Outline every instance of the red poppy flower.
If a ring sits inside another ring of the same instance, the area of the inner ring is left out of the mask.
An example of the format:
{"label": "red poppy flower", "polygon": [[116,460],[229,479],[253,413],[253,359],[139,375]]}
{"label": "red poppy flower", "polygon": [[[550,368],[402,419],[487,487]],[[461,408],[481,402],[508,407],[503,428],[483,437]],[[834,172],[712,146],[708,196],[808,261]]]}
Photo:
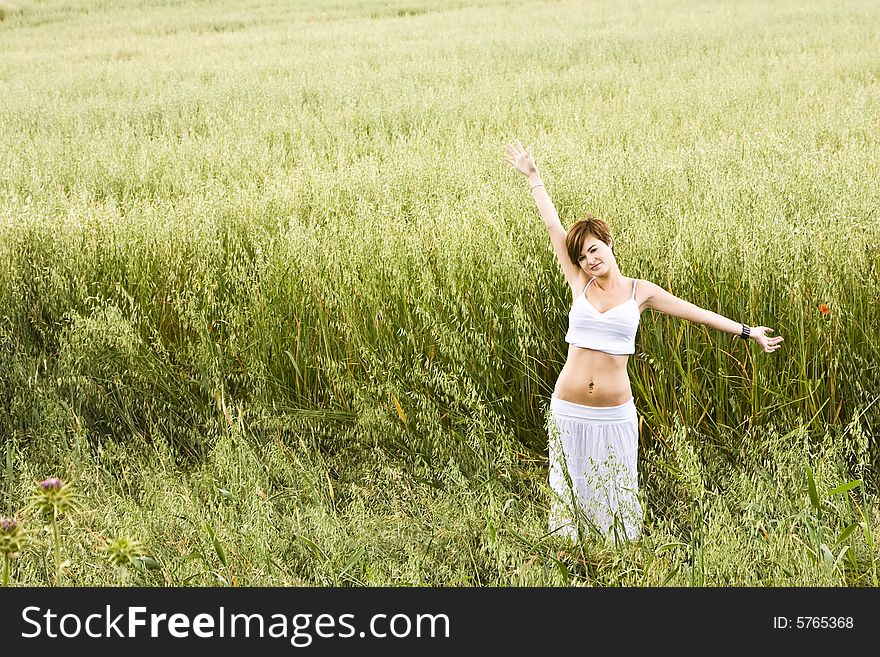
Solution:
{"label": "red poppy flower", "polygon": [[824,315],[828,315],[830,311],[828,305],[824,303],[820,303],[818,307],[819,311]]}

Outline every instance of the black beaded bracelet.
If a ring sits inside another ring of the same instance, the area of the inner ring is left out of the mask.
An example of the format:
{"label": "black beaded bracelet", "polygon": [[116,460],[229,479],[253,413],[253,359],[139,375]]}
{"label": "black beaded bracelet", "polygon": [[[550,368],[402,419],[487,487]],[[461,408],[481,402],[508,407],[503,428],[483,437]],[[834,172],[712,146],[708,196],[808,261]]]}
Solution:
{"label": "black beaded bracelet", "polygon": [[749,339],[750,333],[750,327],[744,324],[742,324],[742,332],[740,336],[743,340]]}

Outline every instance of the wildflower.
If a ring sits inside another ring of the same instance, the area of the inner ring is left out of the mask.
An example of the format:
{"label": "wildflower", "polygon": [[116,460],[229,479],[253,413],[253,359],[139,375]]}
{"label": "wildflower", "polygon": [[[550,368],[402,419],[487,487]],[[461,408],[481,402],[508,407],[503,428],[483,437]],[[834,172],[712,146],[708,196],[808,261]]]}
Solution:
{"label": "wildflower", "polygon": [[4,557],[12,558],[22,551],[25,537],[17,520],[13,518],[0,518],[0,554]]}
{"label": "wildflower", "polygon": [[29,507],[35,509],[44,515],[48,516],[51,524],[53,537],[56,571],[56,585],[63,585],[63,572],[69,565],[68,561],[62,562],[58,520],[64,513],[78,510],[79,506],[78,496],[71,489],[71,485],[51,476],[39,483],[37,490],[31,497]]}
{"label": "wildflower", "polygon": [[26,538],[17,520],[13,518],[0,518],[0,554],[3,558],[2,581],[3,588],[8,587],[11,567],[11,559],[15,558],[22,550],[26,542]]}
{"label": "wildflower", "polygon": [[827,304],[823,303],[820,303],[818,307],[819,311],[824,315],[828,315],[830,311],[830,310]]}
{"label": "wildflower", "polygon": [[35,494],[31,496],[31,506],[46,515],[58,518],[65,512],[76,510],[77,506],[76,496],[72,493],[70,484],[54,477],[41,481]]}
{"label": "wildflower", "polygon": [[111,543],[106,548],[110,560],[115,566],[124,567],[128,565],[144,553],[144,546],[140,541],[123,536],[119,536]]}

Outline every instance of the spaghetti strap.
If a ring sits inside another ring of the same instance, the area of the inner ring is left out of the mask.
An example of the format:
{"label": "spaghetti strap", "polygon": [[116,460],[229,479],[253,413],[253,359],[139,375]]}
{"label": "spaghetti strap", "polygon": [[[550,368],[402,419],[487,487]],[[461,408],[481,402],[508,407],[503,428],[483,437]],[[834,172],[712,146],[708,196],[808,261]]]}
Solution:
{"label": "spaghetti strap", "polygon": [[586,292],[586,291],[590,285],[595,279],[595,277],[591,279],[590,279],[583,289],[582,294],[585,294]]}
{"label": "spaghetti strap", "polygon": [[633,285],[632,298],[635,299],[636,292],[636,288],[637,280],[635,279],[633,279]]}

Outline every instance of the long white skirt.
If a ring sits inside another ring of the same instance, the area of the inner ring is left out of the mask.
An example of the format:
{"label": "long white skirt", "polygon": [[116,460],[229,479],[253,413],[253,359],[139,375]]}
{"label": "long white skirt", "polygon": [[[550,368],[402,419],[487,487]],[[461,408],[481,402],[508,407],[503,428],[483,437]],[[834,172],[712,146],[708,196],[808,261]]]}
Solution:
{"label": "long white skirt", "polygon": [[549,480],[553,495],[551,502],[550,531],[576,540],[578,534],[594,529],[607,538],[636,540],[641,532],[642,510],[638,497],[638,417],[633,400],[615,407],[591,407],[565,401],[553,396],[551,400],[548,427],[550,467]]}

